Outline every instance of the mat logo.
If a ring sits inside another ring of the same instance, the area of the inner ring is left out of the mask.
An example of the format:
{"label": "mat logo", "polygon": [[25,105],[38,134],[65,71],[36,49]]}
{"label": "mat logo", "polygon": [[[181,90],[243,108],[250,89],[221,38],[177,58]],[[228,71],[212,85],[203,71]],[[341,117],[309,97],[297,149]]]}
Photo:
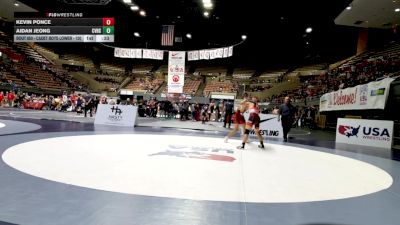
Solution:
{"label": "mat logo", "polygon": [[339,125],[338,132],[343,135],[347,136],[349,139],[351,136],[355,136],[358,137],[357,135],[359,131],[360,127],[361,126],[355,127],[351,126]]}
{"label": "mat logo", "polygon": [[123,118],[121,114],[124,112],[119,108],[117,107],[119,106],[112,106],[114,107],[110,108],[112,114],[108,116],[108,118],[109,120],[114,122],[117,121],[121,121]]}
{"label": "mat logo", "polygon": [[169,145],[167,150],[152,154],[148,155],[151,156],[168,156],[184,158],[190,158],[199,159],[212,160],[217,161],[232,162],[236,160],[234,157],[225,155],[215,154],[213,153],[225,152],[229,154],[233,154],[235,152],[230,149],[213,147],[203,147],[184,145]]}

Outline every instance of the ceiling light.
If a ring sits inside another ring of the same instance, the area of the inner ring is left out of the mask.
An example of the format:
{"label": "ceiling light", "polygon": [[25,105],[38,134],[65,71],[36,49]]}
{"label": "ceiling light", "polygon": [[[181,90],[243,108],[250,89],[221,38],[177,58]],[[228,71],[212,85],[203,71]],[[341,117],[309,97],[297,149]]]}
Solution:
{"label": "ceiling light", "polygon": [[136,37],[140,37],[140,34],[138,32],[134,32],[134,36]]}
{"label": "ceiling light", "polygon": [[310,44],[308,43],[310,42],[306,42],[306,45]]}
{"label": "ceiling light", "polygon": [[18,7],[19,5],[20,4],[16,1],[14,4],[14,6]]}
{"label": "ceiling light", "polygon": [[247,36],[245,35],[243,35],[241,36],[242,40],[246,40],[247,38]]}
{"label": "ceiling light", "polygon": [[347,6],[346,9],[347,10],[351,10],[353,8],[351,6]]}
{"label": "ceiling light", "polygon": [[146,12],[143,10],[142,10],[138,13],[142,16],[146,16]]}
{"label": "ceiling light", "polygon": [[396,8],[395,11],[396,12],[400,12],[400,8]]}
{"label": "ceiling light", "polygon": [[309,26],[306,30],[306,33],[311,33],[312,32],[312,28],[310,27]]}
{"label": "ceiling light", "polygon": [[207,17],[209,16],[209,12],[205,11],[207,12],[204,12],[204,16]]}
{"label": "ceiling light", "polygon": [[204,3],[204,8],[209,9],[213,7],[213,5],[210,1],[210,3]]}
{"label": "ceiling light", "polygon": [[124,3],[131,3],[131,0],[123,0]]}
{"label": "ceiling light", "polygon": [[131,6],[130,9],[134,11],[138,11],[139,9],[139,7],[135,5],[133,6]]}
{"label": "ceiling light", "polygon": [[211,0],[203,0],[203,4],[211,3]]}
{"label": "ceiling light", "polygon": [[186,37],[189,39],[193,38],[191,37],[193,36],[189,33],[185,35],[187,36]]}

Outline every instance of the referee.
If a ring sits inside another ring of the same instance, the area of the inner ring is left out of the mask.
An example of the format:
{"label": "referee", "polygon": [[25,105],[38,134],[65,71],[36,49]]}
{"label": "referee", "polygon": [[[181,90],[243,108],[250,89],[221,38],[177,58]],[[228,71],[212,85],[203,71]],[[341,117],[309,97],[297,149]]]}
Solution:
{"label": "referee", "polygon": [[284,104],[280,105],[279,110],[279,112],[278,121],[282,120],[281,125],[282,123],[283,132],[284,142],[287,142],[288,140],[287,136],[289,132],[294,121],[294,118],[296,110],[294,106],[289,102],[291,102],[289,97],[287,95],[284,100]]}

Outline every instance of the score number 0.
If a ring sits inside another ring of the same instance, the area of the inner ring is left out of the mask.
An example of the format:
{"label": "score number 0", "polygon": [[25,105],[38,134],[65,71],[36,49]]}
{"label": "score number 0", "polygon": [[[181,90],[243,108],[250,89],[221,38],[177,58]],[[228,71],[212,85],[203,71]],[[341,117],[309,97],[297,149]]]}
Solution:
{"label": "score number 0", "polygon": [[103,24],[102,22],[103,26],[114,26],[114,18],[103,18]]}

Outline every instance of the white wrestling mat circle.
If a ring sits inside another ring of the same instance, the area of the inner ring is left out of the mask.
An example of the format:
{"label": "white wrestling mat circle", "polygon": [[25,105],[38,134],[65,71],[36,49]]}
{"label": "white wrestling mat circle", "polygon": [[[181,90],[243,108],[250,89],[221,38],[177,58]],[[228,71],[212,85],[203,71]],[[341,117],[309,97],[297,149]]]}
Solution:
{"label": "white wrestling mat circle", "polygon": [[392,177],[382,169],[367,163],[353,159],[303,148],[272,144],[266,144],[266,150],[259,150],[256,143],[246,144],[246,150],[236,150],[236,146],[240,144],[240,140],[230,140],[230,143],[224,143],[222,138],[169,135],[120,134],[118,135],[100,135],[72,136],[44,139],[24,143],[11,147],[4,152],[2,158],[10,166],[25,173],[50,180],[88,188],[122,193],[151,196],[198,200],[271,203],[286,202],[307,202],[340,199],[360,196],[380,191],[389,188],[393,181]]}

